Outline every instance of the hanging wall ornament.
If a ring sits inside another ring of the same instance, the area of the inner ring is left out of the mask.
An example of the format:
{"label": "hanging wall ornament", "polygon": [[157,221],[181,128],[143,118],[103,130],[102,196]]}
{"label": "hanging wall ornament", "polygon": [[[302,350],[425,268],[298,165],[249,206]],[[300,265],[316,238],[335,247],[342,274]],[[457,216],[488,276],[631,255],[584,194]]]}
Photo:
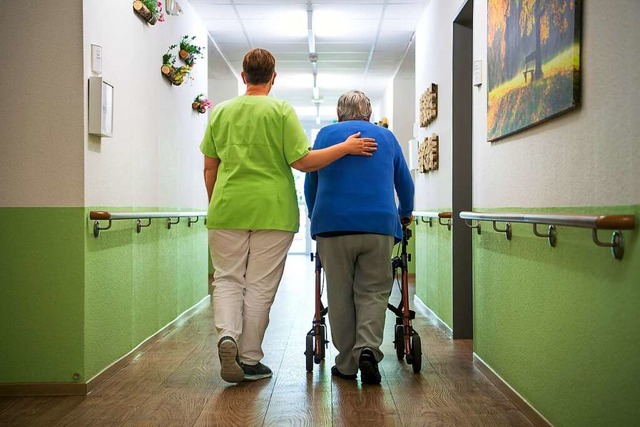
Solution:
{"label": "hanging wall ornament", "polygon": [[213,104],[209,99],[205,98],[204,94],[199,94],[199,95],[195,97],[194,101],[192,103],[192,108],[202,114],[206,113],[207,109],[213,108]]}
{"label": "hanging wall ornament", "polygon": [[133,3],[133,10],[149,24],[153,25],[157,22],[164,22],[164,15],[162,12],[162,3],[156,0],[135,0]]}
{"label": "hanging wall ornament", "polygon": [[438,84],[432,83],[428,89],[422,94],[420,101],[420,127],[425,127],[433,121],[437,116],[437,105],[438,101],[437,97],[438,89]]}
{"label": "hanging wall ornament", "polygon": [[195,36],[191,36],[185,35],[181,40],[179,46],[180,46],[179,55],[182,60],[191,68],[194,64],[197,57],[202,58],[205,56],[203,54],[204,48],[197,45],[193,44],[193,42],[196,38]]}
{"label": "hanging wall ornament", "polygon": [[187,65],[175,67],[176,57],[171,51],[177,47],[177,45],[171,45],[166,53],[163,55],[161,71],[163,75],[174,85],[178,86],[182,84],[187,78],[190,78],[191,67]]}
{"label": "hanging wall ornament", "polygon": [[420,173],[426,173],[437,170],[439,167],[439,139],[438,135],[434,133],[431,137],[426,137],[421,145],[420,145],[418,153],[418,169]]}

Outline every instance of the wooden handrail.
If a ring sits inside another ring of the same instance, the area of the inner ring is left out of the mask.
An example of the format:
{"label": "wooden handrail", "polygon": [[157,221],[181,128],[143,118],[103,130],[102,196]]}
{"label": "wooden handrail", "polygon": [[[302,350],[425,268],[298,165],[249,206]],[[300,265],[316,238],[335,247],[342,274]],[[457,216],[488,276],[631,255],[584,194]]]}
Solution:
{"label": "wooden handrail", "polygon": [[[624,242],[621,230],[635,230],[635,215],[592,215],[558,214],[523,213],[501,212],[476,212],[464,211],[459,214],[460,218],[464,219],[468,226],[473,226],[466,221],[492,221],[494,230],[505,233],[507,240],[511,240],[511,223],[525,223],[532,224],[534,234],[539,237],[547,237],[551,247],[555,247],[557,236],[556,226],[566,226],[592,229],[592,240],[599,246],[610,247],[615,259],[622,259],[624,252]],[[599,241],[597,234],[598,230],[615,230],[609,243]],[[544,234],[538,232],[537,225],[549,225],[548,232]],[[495,226],[497,222],[506,223],[505,229],[499,229]]]}
{"label": "wooden handrail", "polygon": [[[192,224],[198,222],[199,218],[208,216],[206,211],[158,212],[119,212],[97,211],[90,211],[89,215],[89,219],[95,221],[93,231],[96,238],[99,236],[100,231],[107,230],[111,228],[113,220],[136,220],[136,230],[139,234],[142,228],[150,226],[152,219],[167,219],[167,228],[170,229],[172,225],[178,224],[181,218],[188,218],[188,228]],[[100,227],[99,220],[107,220],[109,224],[105,227]],[[142,224],[142,220],[147,220],[146,224]],[[177,219],[175,222],[171,219]]]}

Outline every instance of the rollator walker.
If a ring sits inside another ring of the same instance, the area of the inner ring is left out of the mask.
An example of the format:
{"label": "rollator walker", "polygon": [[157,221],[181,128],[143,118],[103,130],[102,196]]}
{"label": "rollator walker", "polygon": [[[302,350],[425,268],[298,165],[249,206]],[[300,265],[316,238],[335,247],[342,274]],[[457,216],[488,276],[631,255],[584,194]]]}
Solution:
{"label": "rollator walker", "polygon": [[[415,317],[415,311],[409,309],[408,272],[408,264],[411,255],[407,253],[407,245],[411,235],[411,230],[407,228],[408,224],[403,221],[402,228],[402,238],[400,254],[392,258],[393,282],[397,282],[400,287],[401,295],[401,301],[397,307],[390,304],[386,305],[396,316],[396,322],[394,330],[394,345],[398,360],[405,359],[407,363],[411,364],[415,373],[421,372],[421,341],[419,336],[412,326],[412,321]],[[306,347],[305,351],[307,372],[313,372],[313,365],[321,363],[324,359],[329,342],[327,338],[326,317],[329,309],[322,304],[323,285],[322,280],[322,262],[317,252],[311,254],[311,261],[315,261],[315,311],[312,326],[306,336]],[[401,269],[401,281],[397,280],[397,269]]]}
{"label": "rollator walker", "polygon": [[326,323],[325,319],[329,309],[323,305],[322,300],[323,287],[322,278],[322,265],[321,260],[317,252],[311,254],[311,262],[315,261],[315,312],[312,324],[312,327],[306,336],[306,348],[305,352],[306,360],[306,368],[307,372],[313,372],[313,364],[320,364],[325,357],[325,350],[328,346],[329,342],[327,338]]}
{"label": "rollator walker", "polygon": [[[394,345],[398,360],[406,360],[407,364],[411,364],[414,373],[420,373],[422,362],[421,338],[412,326],[412,320],[415,319],[415,311],[410,309],[409,305],[408,264],[411,261],[410,256],[407,252],[407,244],[412,235],[411,229],[408,228],[408,221],[402,221],[402,233],[401,250],[400,254],[392,258],[392,267],[394,274],[394,282],[398,283],[401,293],[401,300],[397,307],[388,302],[387,308],[396,315],[396,322],[394,330]],[[397,270],[401,269],[401,280],[398,282],[397,277]]]}

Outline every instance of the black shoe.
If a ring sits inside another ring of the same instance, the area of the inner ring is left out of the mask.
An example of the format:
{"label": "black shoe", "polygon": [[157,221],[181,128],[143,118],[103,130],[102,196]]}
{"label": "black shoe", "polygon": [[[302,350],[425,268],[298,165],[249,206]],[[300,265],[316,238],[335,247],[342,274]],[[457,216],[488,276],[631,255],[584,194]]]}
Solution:
{"label": "black shoe", "polygon": [[338,366],[333,365],[331,369],[331,374],[336,377],[347,380],[356,380],[357,376],[357,374],[344,374],[339,371],[337,367]]}
{"label": "black shoe", "polygon": [[224,381],[232,383],[237,383],[244,380],[244,373],[238,361],[238,350],[236,342],[231,336],[223,336],[218,343],[218,349],[221,368],[221,376]]}
{"label": "black shoe", "polygon": [[253,381],[261,379],[268,378],[272,376],[272,372],[270,368],[263,364],[259,362],[254,365],[245,364],[241,364],[242,369],[245,381]]}
{"label": "black shoe", "polygon": [[375,358],[372,351],[367,348],[362,350],[359,361],[359,367],[361,374],[361,382],[364,384],[381,384],[381,376],[378,367],[378,363]]}

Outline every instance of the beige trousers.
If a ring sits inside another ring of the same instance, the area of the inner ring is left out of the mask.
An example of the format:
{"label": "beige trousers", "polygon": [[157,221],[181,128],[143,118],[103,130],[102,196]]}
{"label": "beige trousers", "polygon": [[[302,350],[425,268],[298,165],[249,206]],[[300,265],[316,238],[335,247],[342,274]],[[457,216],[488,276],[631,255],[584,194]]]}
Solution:
{"label": "beige trousers", "polygon": [[287,253],[295,233],[276,230],[209,230],[208,235],[214,273],[214,282],[213,303],[215,324],[219,337],[230,336],[238,343],[240,363],[255,364],[263,358],[262,342],[269,322],[269,313],[282,277]]}

